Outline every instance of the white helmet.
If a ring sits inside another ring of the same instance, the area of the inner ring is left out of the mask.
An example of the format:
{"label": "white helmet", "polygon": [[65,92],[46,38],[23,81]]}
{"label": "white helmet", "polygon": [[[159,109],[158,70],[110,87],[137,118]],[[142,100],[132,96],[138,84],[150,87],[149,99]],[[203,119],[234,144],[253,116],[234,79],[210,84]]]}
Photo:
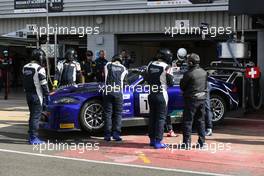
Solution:
{"label": "white helmet", "polygon": [[179,61],[184,61],[186,58],[187,54],[187,50],[184,48],[180,48],[177,52],[177,57]]}

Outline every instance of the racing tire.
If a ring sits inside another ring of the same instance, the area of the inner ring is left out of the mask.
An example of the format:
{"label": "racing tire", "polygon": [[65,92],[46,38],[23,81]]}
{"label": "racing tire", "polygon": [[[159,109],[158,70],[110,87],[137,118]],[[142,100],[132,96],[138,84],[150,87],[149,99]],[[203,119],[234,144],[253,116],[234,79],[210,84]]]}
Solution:
{"label": "racing tire", "polygon": [[225,100],[220,96],[216,94],[212,94],[210,98],[212,114],[213,114],[212,121],[214,125],[218,125],[219,124],[224,120],[225,114],[227,110],[227,108]]}
{"label": "racing tire", "polygon": [[84,130],[91,133],[97,133],[102,132],[104,127],[103,110],[102,101],[98,100],[89,100],[91,101],[87,101],[83,106],[80,113],[80,124],[83,130]]}

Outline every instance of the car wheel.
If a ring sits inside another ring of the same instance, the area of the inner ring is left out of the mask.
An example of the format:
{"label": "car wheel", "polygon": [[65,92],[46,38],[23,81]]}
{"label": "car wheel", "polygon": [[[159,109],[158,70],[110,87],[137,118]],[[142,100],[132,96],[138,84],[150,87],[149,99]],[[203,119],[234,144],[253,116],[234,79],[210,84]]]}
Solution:
{"label": "car wheel", "polygon": [[80,115],[80,123],[82,127],[85,131],[92,132],[94,133],[102,131],[104,126],[103,113],[103,109],[102,102],[99,100],[92,100],[87,102],[86,102],[82,108]]}
{"label": "car wheel", "polygon": [[212,113],[213,113],[212,122],[215,124],[219,124],[224,118],[224,116],[226,112],[226,103],[225,101],[221,96],[213,94],[213,96],[212,94],[210,98]]}

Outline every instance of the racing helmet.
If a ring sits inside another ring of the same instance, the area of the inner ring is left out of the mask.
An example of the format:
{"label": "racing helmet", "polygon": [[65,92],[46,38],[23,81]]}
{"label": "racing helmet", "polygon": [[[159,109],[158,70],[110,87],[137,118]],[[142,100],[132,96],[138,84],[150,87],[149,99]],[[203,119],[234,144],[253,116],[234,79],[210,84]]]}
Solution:
{"label": "racing helmet", "polygon": [[33,50],[31,55],[32,59],[33,60],[37,62],[41,65],[45,65],[44,64],[46,60],[46,56],[45,52],[41,49],[35,49]]}
{"label": "racing helmet", "polygon": [[187,55],[187,62],[190,67],[195,66],[200,64],[200,59],[199,55],[195,53],[190,53],[192,54]]}
{"label": "racing helmet", "polygon": [[164,49],[159,49],[156,56],[156,59],[161,59],[168,64],[171,64],[173,56],[172,52],[168,49],[166,48],[162,48]]}
{"label": "racing helmet", "polygon": [[8,57],[8,53],[9,55],[8,50],[4,50],[3,52],[3,56],[6,57]]}
{"label": "racing helmet", "polygon": [[180,61],[184,61],[186,58],[187,54],[187,50],[184,48],[180,48],[177,52],[177,59]]}
{"label": "racing helmet", "polygon": [[68,61],[72,61],[76,59],[77,59],[78,56],[76,51],[73,49],[71,48],[67,50],[65,55],[65,59]]}

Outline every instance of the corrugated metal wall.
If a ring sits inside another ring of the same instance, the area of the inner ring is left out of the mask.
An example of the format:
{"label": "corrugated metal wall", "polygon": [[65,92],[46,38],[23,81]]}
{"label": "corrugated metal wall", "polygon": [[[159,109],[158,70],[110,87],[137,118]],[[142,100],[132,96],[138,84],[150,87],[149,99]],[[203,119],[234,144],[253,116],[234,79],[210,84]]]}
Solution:
{"label": "corrugated metal wall", "polygon": [[[150,12],[155,9],[158,10],[156,9],[167,11],[170,7],[172,11],[176,6],[169,6],[160,8],[157,6],[147,6],[147,0],[64,0],[64,8],[63,12],[55,13],[51,14],[58,16],[67,14],[68,15],[74,15],[75,13],[79,13],[79,14],[83,13],[87,13],[91,14],[95,13],[108,14],[112,14],[113,10],[115,14],[122,13],[134,13],[138,11],[138,13],[140,9],[144,11],[143,12],[147,13]],[[30,17],[35,16],[42,16],[46,14],[36,14],[36,13],[30,16],[29,14],[25,15],[26,14],[17,15],[19,14],[14,14],[14,0],[1,0],[0,3],[0,18],[8,17],[13,16],[19,17],[24,16]],[[220,4],[226,6],[227,6],[227,0],[215,0],[215,3],[211,4],[210,5],[210,6],[215,5],[217,5],[216,6]],[[196,6],[207,6],[203,4],[201,5],[193,5]],[[120,12],[124,10],[129,10],[126,12]],[[209,8],[206,9],[209,10]],[[185,6],[180,6],[183,7]]]}
{"label": "corrugated metal wall", "polygon": [[[50,17],[50,26],[74,27],[85,26],[99,26],[101,32],[106,33],[163,33],[165,30],[165,26],[175,26],[175,20],[190,20],[190,26],[199,27],[202,22],[210,23],[210,26],[221,27],[226,27],[233,26],[233,17],[226,12],[194,12],[192,13],[174,13],[152,14],[145,14],[123,15],[111,15],[103,16],[103,22],[100,26],[96,24],[96,18],[99,16],[86,16],[64,17]],[[0,19],[0,34],[3,34],[25,28],[27,24],[36,24],[39,26],[46,26],[46,18],[14,18],[12,19]],[[252,19],[246,15],[245,25],[245,29],[248,30],[252,28]],[[242,28],[241,27],[241,18],[238,18],[238,29]]]}

